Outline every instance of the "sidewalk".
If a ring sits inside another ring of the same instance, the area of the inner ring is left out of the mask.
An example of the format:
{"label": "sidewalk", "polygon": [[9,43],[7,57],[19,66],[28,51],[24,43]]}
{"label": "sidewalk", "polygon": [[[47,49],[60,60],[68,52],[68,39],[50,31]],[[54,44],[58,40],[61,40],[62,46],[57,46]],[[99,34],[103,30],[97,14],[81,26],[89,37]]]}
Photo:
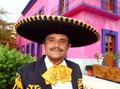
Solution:
{"label": "sidewalk", "polygon": [[95,76],[91,76],[83,75],[83,83],[84,89],[120,89],[120,83],[116,83],[111,81],[106,80],[94,77]]}

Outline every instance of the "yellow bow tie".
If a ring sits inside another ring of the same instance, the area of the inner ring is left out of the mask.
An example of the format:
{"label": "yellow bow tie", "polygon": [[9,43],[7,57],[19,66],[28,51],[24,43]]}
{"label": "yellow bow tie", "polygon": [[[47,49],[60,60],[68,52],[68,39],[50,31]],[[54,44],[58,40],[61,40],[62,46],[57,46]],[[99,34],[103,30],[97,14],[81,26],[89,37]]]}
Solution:
{"label": "yellow bow tie", "polygon": [[71,81],[72,78],[71,77],[72,69],[64,65],[55,65],[53,66],[49,69],[43,74],[42,75],[43,78],[45,79],[46,85],[49,84],[51,84],[56,85],[58,82],[58,80],[62,82],[63,83]]}

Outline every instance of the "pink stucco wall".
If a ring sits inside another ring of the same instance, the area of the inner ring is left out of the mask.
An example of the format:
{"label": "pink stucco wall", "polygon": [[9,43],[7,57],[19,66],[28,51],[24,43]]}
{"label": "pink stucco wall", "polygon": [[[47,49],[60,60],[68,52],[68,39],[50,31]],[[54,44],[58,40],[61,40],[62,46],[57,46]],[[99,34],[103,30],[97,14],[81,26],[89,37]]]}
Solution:
{"label": "pink stucco wall", "polygon": [[[71,17],[76,18],[82,21],[83,21],[88,24],[89,24],[97,30],[98,30],[99,33],[102,34],[102,30],[104,27],[104,29],[108,29],[114,31],[120,32],[120,27],[119,29],[120,24],[120,20],[118,23],[118,20],[115,20],[107,17],[103,17],[99,15],[94,14],[90,12],[86,12],[85,11],[81,12]],[[87,58],[92,58],[94,54],[94,53],[98,52],[100,54],[102,50],[101,47],[102,49],[101,45],[102,41],[102,36],[101,34],[101,38],[100,41],[96,43],[85,47],[81,47],[76,49],[70,49],[68,55],[71,59],[71,57],[74,58],[78,57]],[[118,40],[118,47],[120,44],[120,40]],[[118,38],[120,38],[120,35],[118,35]],[[117,49],[120,50],[120,48]]]}
{"label": "pink stucco wall", "polygon": [[[104,15],[106,14],[102,15],[102,14],[98,12],[94,13],[91,11],[85,11],[81,10],[76,13],[71,15],[71,18],[75,18],[85,22],[86,23],[90,25],[96,29],[100,34],[101,36],[102,32],[102,28],[107,29],[108,29],[119,32],[118,34],[120,34],[120,20],[111,18],[110,16],[108,17]],[[100,39],[100,41],[88,46],[76,48],[72,48],[68,51],[67,56],[69,58],[93,58],[94,53],[98,52],[100,54],[102,50],[101,47],[102,39]],[[58,6],[58,0],[44,0],[40,1],[42,0],[37,0],[34,6],[27,12],[25,16],[20,15],[22,16],[19,19],[19,20],[26,17],[31,16],[38,12],[41,7],[41,6],[45,6],[44,9],[44,14],[50,15],[51,11],[56,9],[55,8]],[[70,3],[72,3],[70,7],[69,5],[69,9],[72,8],[74,7],[72,6],[78,5],[78,2],[83,1],[89,3],[94,6],[97,7],[101,8],[101,0],[69,0]],[[18,41],[18,45],[19,47],[23,45],[24,44],[31,42],[27,40],[26,39],[22,40],[21,40],[20,36],[17,41]],[[120,44],[120,40],[118,40],[119,41],[118,43],[118,47]],[[45,53],[44,49],[43,51],[43,55]],[[120,38],[120,35],[118,35],[118,38]],[[120,50],[119,46],[118,49],[119,50]],[[120,2],[120,0],[117,1]],[[119,7],[120,9],[120,4]]]}

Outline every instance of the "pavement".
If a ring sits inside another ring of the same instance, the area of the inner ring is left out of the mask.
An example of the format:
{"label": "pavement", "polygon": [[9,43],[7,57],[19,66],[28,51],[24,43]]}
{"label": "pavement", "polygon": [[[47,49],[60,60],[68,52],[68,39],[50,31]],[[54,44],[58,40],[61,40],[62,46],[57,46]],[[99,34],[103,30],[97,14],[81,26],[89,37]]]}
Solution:
{"label": "pavement", "polygon": [[84,89],[120,89],[120,83],[113,82],[108,80],[100,79],[102,78],[97,78],[93,76],[91,76],[83,75],[83,83]]}

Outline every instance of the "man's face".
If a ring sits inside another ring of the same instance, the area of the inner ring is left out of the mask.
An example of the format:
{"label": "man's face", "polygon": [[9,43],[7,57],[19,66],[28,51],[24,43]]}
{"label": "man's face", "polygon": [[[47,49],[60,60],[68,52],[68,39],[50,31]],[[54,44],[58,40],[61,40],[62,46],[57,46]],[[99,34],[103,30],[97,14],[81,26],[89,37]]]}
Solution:
{"label": "man's face", "polygon": [[59,59],[57,60],[62,59],[63,59],[66,54],[67,50],[70,48],[71,44],[69,44],[68,40],[69,40],[67,36],[62,34],[51,34],[47,36],[46,36],[44,44],[44,49],[45,47],[46,54],[49,58],[53,60],[54,59]]}

